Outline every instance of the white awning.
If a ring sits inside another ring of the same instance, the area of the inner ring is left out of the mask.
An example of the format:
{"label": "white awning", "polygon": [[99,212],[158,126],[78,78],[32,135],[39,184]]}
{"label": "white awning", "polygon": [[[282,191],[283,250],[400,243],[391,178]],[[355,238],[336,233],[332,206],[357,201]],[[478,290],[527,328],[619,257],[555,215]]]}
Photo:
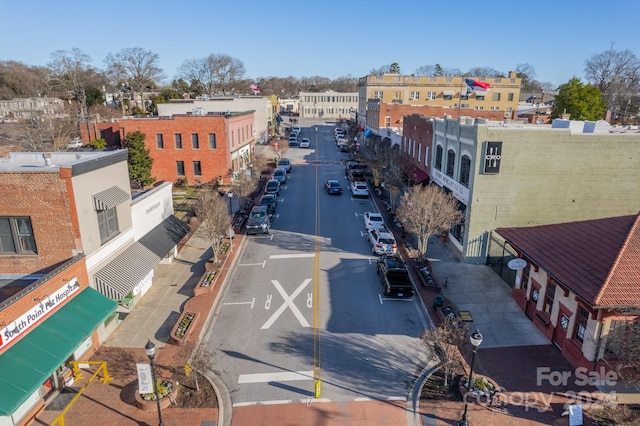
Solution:
{"label": "white awning", "polygon": [[102,211],[107,210],[125,202],[130,199],[130,194],[117,186],[112,187],[93,195],[94,203],[94,207],[96,211]]}
{"label": "white awning", "polygon": [[454,91],[443,91],[443,95],[448,96],[452,96],[454,95]]}
{"label": "white awning", "polygon": [[96,289],[104,295],[112,299],[124,299],[133,288],[146,277],[149,272],[159,263],[161,257],[139,242],[135,242],[108,264],[95,274],[95,279]]}
{"label": "white awning", "polygon": [[483,96],[483,97],[488,95],[488,92],[486,91],[481,91],[477,90],[476,89],[475,94],[476,97]]}

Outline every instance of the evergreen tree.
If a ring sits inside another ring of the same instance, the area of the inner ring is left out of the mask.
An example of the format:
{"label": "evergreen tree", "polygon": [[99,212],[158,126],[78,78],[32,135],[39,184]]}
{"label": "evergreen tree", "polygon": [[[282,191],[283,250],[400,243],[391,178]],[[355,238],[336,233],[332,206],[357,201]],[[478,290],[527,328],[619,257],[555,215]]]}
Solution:
{"label": "evergreen tree", "polygon": [[565,113],[570,114],[570,120],[583,120],[596,121],[604,118],[604,113],[607,106],[602,97],[600,89],[590,85],[584,85],[578,78],[574,77],[568,82],[560,86],[554,101],[554,107],[552,113],[553,118],[561,117]]}
{"label": "evergreen tree", "polygon": [[150,150],[145,147],[145,139],[146,135],[137,130],[136,132],[127,134],[125,141],[125,145],[128,150],[128,159],[129,177],[131,181],[136,183],[143,188],[152,184],[156,179],[151,176],[151,172],[153,161],[150,155]]}

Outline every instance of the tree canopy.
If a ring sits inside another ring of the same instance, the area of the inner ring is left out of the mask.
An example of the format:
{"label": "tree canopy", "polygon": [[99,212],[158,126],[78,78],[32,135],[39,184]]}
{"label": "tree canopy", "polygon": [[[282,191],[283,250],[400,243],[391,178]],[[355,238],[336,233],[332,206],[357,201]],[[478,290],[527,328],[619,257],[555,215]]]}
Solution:
{"label": "tree canopy", "polygon": [[144,188],[152,184],[156,179],[151,176],[151,172],[153,160],[150,154],[150,150],[146,148],[145,143],[146,135],[139,131],[127,134],[125,140],[125,146],[128,150],[128,165],[130,181],[137,183],[140,187]]}
{"label": "tree canopy", "polygon": [[552,111],[552,117],[556,118],[560,117],[564,114],[570,114],[570,119],[575,120],[583,120],[596,121],[604,118],[604,113],[606,109],[606,103],[602,98],[600,90],[596,87],[581,82],[578,78],[574,77],[567,83],[561,85],[555,98],[554,107]]}

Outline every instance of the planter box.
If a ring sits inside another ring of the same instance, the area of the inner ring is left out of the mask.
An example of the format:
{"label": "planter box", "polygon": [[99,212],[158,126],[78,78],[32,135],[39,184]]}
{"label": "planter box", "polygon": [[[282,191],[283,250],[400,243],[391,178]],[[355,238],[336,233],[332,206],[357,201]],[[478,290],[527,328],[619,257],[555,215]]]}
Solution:
{"label": "planter box", "polygon": [[498,384],[490,378],[484,375],[474,374],[473,379],[474,383],[478,379],[485,379],[493,388],[493,392],[469,392],[465,385],[467,377],[460,378],[459,385],[459,390],[464,399],[466,394],[466,400],[470,403],[474,403],[485,406],[499,405],[500,391],[501,390]]}
{"label": "planter box", "polygon": [[172,330],[170,335],[171,339],[179,345],[183,345],[190,333],[195,328],[194,326],[199,317],[199,314],[191,312],[183,312],[174,326]]}
{"label": "planter box", "polygon": [[[141,409],[146,412],[157,412],[157,404],[155,400],[147,400],[143,399],[137,388],[135,394],[136,405]],[[176,398],[178,390],[174,383],[172,383],[172,391],[170,397],[169,395],[162,398],[160,398],[160,408],[164,410],[170,406],[172,402]]]}
{"label": "planter box", "polygon": [[219,271],[216,269],[212,270],[209,270],[204,273],[202,277],[198,283],[194,288],[194,296],[198,296],[198,295],[210,292],[214,285]]}

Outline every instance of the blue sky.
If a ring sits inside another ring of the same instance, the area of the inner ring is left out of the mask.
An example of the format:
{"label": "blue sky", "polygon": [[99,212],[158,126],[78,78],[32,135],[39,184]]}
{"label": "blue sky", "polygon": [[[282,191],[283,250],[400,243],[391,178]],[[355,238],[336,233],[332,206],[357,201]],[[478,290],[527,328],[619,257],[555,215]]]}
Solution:
{"label": "blue sky", "polygon": [[537,80],[559,85],[576,76],[584,80],[584,63],[591,56],[613,47],[617,50],[629,49],[640,57],[640,0],[618,0],[615,5],[592,0],[554,0],[496,2],[406,0],[402,2],[352,0],[274,0],[269,2],[257,0],[134,1],[114,0],[108,1],[36,0],[28,1],[0,0],[0,16],[2,20],[2,41],[0,45],[0,60],[14,60],[30,65],[46,65],[54,51],[78,48],[92,57],[94,68],[103,69],[106,55],[130,47],[140,47],[159,54],[161,67],[168,81],[174,78],[180,65],[188,59],[205,57],[213,53],[227,54],[243,62],[247,78],[321,76],[333,79],[343,76],[362,77],[375,68],[397,62],[403,74],[411,74],[420,66],[436,64],[465,71],[475,66],[487,66],[506,73],[522,63],[534,65]]}

